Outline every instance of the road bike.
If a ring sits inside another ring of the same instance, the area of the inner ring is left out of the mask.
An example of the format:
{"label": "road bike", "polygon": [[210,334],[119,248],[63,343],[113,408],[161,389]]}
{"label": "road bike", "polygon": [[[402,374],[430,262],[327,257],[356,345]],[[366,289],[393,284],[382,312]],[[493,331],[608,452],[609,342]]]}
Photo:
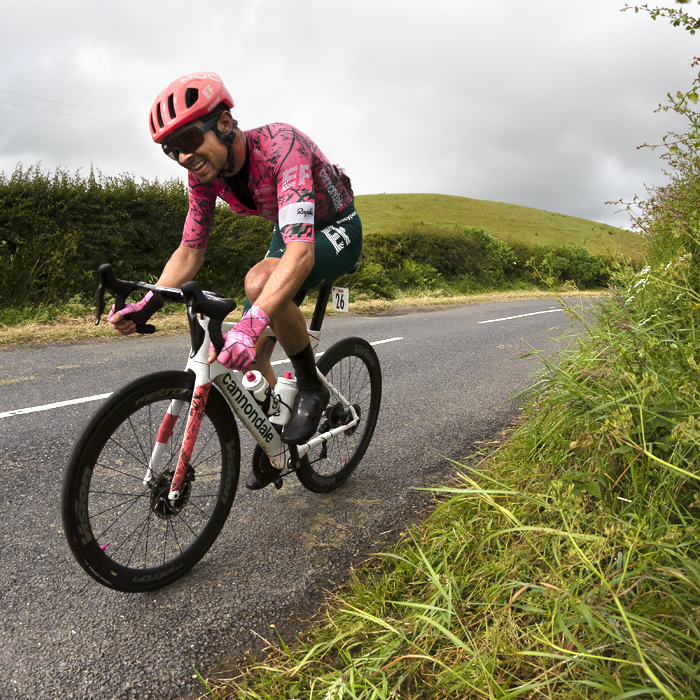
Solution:
{"label": "road bike", "polygon": [[[332,395],[315,436],[303,445],[282,444],[279,426],[271,422],[263,407],[243,385],[243,374],[207,360],[211,340],[218,354],[224,344],[223,334],[234,325],[223,320],[237,306],[235,301],[202,290],[195,281],[183,285],[182,290],[117,279],[110,264],[100,266],[96,324],[105,309],[105,290],[115,294],[115,310],[124,308],[128,295],[137,290],[159,292],[167,302],[187,304],[191,348],[185,371],[159,371],[134,380],[112,395],[95,413],[74,447],[64,475],[61,499],[64,532],[74,557],[91,578],[110,588],[126,592],[150,591],[169,584],[183,576],[205,555],[222,529],[234,501],[239,478],[241,454],[238,423],[251,434],[257,444],[252,457],[262,471],[276,468],[274,483],[279,489],[285,477],[292,474],[310,491],[326,494],[342,485],[358,465],[370,444],[379,413],[382,389],[381,369],[375,349],[359,336],[341,339],[319,357],[316,369]],[[317,349],[331,286],[321,287],[309,329],[313,349]],[[138,326],[139,333],[154,332],[153,326]]]}

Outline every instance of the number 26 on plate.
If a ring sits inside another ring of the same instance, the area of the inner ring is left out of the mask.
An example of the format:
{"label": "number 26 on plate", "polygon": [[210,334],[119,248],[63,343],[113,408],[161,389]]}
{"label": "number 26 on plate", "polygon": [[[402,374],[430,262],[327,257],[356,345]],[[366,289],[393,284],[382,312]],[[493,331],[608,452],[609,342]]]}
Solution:
{"label": "number 26 on plate", "polygon": [[333,311],[348,312],[349,300],[349,290],[345,288],[332,287]]}

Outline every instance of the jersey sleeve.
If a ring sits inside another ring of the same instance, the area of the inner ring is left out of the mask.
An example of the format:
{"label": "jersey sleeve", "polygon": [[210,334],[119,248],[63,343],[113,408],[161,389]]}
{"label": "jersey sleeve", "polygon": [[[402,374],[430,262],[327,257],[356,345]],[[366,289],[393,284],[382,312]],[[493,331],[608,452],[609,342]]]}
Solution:
{"label": "jersey sleeve", "polygon": [[314,243],[315,196],[312,173],[312,153],[308,144],[301,139],[292,137],[291,142],[285,143],[286,152],[278,170],[277,179],[278,219],[280,232],[285,243],[300,241]]}
{"label": "jersey sleeve", "polygon": [[216,199],[217,195],[215,189],[209,185],[202,185],[190,174],[188,183],[189,187],[189,208],[183,231],[181,245],[196,249],[202,249],[207,247],[210,230],[216,205]]}

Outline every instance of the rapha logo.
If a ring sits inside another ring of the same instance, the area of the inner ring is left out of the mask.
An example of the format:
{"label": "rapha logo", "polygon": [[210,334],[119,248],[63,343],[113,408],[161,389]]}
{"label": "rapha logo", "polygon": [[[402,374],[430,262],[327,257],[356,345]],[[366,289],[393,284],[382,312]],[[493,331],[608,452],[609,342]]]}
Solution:
{"label": "rapha logo", "polygon": [[314,213],[313,209],[304,209],[303,207],[299,207],[296,211],[297,215],[307,218],[313,217]]}

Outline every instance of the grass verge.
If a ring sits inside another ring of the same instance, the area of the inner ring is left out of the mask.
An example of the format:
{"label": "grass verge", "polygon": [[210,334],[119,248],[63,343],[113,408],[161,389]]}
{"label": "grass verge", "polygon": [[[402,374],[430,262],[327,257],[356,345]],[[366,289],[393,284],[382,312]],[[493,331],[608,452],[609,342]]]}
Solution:
{"label": "grass verge", "polygon": [[[0,347],[17,344],[76,341],[107,337],[116,338],[115,333],[104,317],[99,326],[94,326],[94,312],[87,303],[81,303],[65,309],[60,308],[42,318],[36,312],[25,317],[4,318],[0,325]],[[466,295],[448,295],[442,291],[425,291],[410,293],[399,292],[394,300],[362,298],[351,298],[351,313],[362,314],[378,314],[395,312],[400,309],[440,307],[454,305],[538,298],[552,298],[552,292],[533,289]],[[160,337],[179,334],[188,332],[188,322],[183,308],[174,312],[157,314],[154,321]],[[563,296],[594,297],[601,295],[601,291],[580,292],[574,291],[562,291]],[[307,318],[311,317],[315,302],[311,300],[303,303],[302,310]],[[234,321],[240,319],[240,310],[235,310],[228,319]],[[144,337],[133,335],[128,340],[138,340]],[[336,314],[329,307],[327,315]]]}
{"label": "grass verge", "polygon": [[689,256],[622,281],[619,292],[603,300],[597,319],[558,364],[545,364],[536,392],[513,436],[478,468],[458,468],[454,484],[434,490],[446,500],[392,552],[376,557],[374,565],[354,577],[306,639],[290,644],[281,639],[233,680],[208,679],[211,698],[363,698],[560,698],[700,698],[700,469],[700,412],[697,314],[700,304]]}

